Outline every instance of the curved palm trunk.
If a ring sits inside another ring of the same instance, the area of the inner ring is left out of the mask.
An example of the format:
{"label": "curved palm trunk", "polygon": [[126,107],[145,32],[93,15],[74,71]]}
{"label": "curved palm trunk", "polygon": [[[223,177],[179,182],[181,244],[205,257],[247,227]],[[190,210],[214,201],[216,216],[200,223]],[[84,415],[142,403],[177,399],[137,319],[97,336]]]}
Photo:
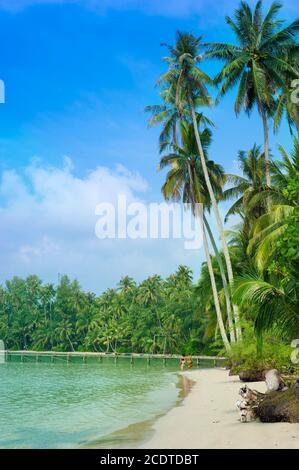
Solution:
{"label": "curved palm trunk", "polygon": [[66,331],[66,336],[69,343],[71,347],[72,352],[76,351],[74,349],[74,348],[73,344],[67,332]]}
{"label": "curved palm trunk", "polygon": [[268,187],[271,187],[270,163],[269,158],[269,145],[268,124],[267,119],[264,108],[262,104],[259,104],[259,108],[262,119],[263,124],[264,136],[264,151],[266,167],[266,182]]}
{"label": "curved palm trunk", "polygon": [[[207,186],[213,209],[218,227],[222,244],[222,247],[225,259],[227,269],[228,279],[231,287],[233,283],[233,272],[227,243],[225,238],[223,225],[216,200],[211,183],[204,153],[198,129],[197,121],[193,102],[191,97],[189,94],[189,102],[191,110],[193,125],[198,148],[201,160],[204,176]],[[242,334],[240,326],[239,312],[237,306],[233,305],[234,318],[236,327],[237,340],[242,340]]]}
{"label": "curved palm trunk", "polygon": [[[206,237],[205,226],[205,222],[202,227],[204,249],[207,262],[210,279],[213,295],[214,303],[215,307],[219,326],[223,342],[227,352],[231,350],[230,344],[226,333],[223,321],[219,298],[216,283],[210,256],[208,242]],[[194,212],[195,218],[201,219],[201,215],[203,214],[204,221],[207,222],[203,213],[204,212],[199,211],[196,201],[194,193],[194,181],[191,169],[188,164],[188,170],[190,178],[191,186],[191,199]]]}
{"label": "curved palm trunk", "polygon": [[204,214],[203,215],[203,219],[207,232],[209,238],[211,242],[220,271],[225,296],[227,313],[229,326],[230,336],[231,343],[235,343],[236,340],[235,335],[235,330],[233,321],[232,316],[232,312],[228,285],[224,268],[220,254],[217,246],[212,232],[208,222]]}
{"label": "curved palm trunk", "polygon": [[219,301],[217,288],[214,274],[211,260],[206,235],[205,228],[203,228],[203,242],[207,263],[212,288],[214,303],[216,311],[218,324],[220,332],[226,351],[229,352],[231,351],[231,347],[226,333],[224,325]]}

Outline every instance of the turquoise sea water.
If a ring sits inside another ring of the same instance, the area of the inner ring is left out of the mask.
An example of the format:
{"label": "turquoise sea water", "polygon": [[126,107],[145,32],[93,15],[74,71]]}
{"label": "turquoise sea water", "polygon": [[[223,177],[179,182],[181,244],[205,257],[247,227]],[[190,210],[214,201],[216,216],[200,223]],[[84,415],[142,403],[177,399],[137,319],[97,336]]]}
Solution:
{"label": "turquoise sea water", "polygon": [[167,367],[163,366],[162,361],[153,361],[149,367],[144,359],[138,359],[132,367],[129,359],[119,359],[116,365],[113,360],[108,358],[100,362],[96,360],[83,364],[79,362],[68,364],[64,362],[48,363],[30,363],[8,362],[0,365],[0,448],[74,448],[88,445],[134,423],[151,419],[172,407],[178,399],[177,375],[178,363],[170,361]]}

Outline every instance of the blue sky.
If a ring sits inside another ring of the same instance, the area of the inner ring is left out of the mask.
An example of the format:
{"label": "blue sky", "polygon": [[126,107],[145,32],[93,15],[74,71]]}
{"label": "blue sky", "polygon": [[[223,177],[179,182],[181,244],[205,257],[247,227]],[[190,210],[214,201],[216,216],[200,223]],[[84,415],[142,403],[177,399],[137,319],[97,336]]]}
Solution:
{"label": "blue sky", "polygon": [[[179,0],[163,2],[154,0],[0,0],[0,41],[2,45],[0,59],[0,77],[6,85],[6,103],[0,106],[0,160],[1,272],[0,282],[13,275],[38,274],[48,281],[56,281],[58,273],[64,272],[77,277],[84,287],[99,291],[116,283],[119,277],[127,273],[140,279],[156,272],[166,276],[180,263],[190,264],[198,274],[202,254],[196,257],[175,242],[156,241],[124,242],[98,241],[94,234],[94,208],[97,198],[114,198],[120,185],[129,198],[152,202],[161,200],[160,189],[164,175],[156,172],[158,157],[157,143],[158,129],[148,129],[143,109],[146,104],[156,103],[158,98],[154,82],[164,69],[161,58],[166,52],[160,47],[161,42],[173,43],[176,29],[187,30],[205,37],[206,41],[234,40],[224,21],[224,15],[232,12],[238,1]],[[216,125],[210,157],[223,165],[227,171],[236,171],[235,160],[238,149],[249,149],[254,142],[262,143],[262,129],[259,117],[254,114],[250,120],[245,116],[234,118],[232,92],[210,113]],[[275,154],[278,141],[290,148],[290,138],[287,128],[283,126],[278,136],[271,136],[271,146]],[[296,15],[296,0],[286,0],[282,16],[291,21]],[[205,70],[213,75],[220,66],[216,63],[206,63]]]}

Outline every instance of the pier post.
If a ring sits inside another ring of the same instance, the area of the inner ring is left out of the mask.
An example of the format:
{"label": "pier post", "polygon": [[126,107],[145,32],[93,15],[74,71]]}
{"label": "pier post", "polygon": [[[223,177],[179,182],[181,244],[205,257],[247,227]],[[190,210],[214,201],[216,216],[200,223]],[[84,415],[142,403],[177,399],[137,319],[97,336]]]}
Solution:
{"label": "pier post", "polygon": [[134,363],[134,359],[132,354],[130,361],[130,364],[133,365]]}

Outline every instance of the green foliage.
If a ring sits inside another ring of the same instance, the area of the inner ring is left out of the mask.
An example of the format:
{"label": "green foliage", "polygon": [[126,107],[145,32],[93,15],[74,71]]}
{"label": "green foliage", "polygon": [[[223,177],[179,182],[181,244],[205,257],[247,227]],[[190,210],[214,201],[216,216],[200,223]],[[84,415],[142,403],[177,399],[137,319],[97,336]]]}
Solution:
{"label": "green foliage", "polygon": [[216,84],[221,84],[219,97],[223,96],[238,83],[238,89],[235,104],[235,111],[238,115],[243,108],[249,115],[256,104],[260,114],[265,113],[271,116],[275,110],[275,100],[273,94],[277,89],[284,88],[289,77],[298,78],[297,61],[285,60],[287,56],[295,56],[298,49],[295,36],[299,28],[299,20],[297,19],[289,25],[282,27],[282,21],[276,17],[282,6],[276,2],[272,3],[268,11],[263,18],[262,7],[262,2],[258,0],[253,11],[246,1],[240,2],[240,7],[235,10],[233,18],[227,16],[226,21],[232,30],[237,40],[237,45],[233,44],[221,43],[210,44],[206,56],[224,61],[224,66],[215,79]]}
{"label": "green foliage", "polygon": [[294,211],[292,215],[287,219],[287,226],[284,232],[282,237],[278,240],[277,244],[276,255],[276,261],[272,263],[270,271],[273,270],[273,265],[277,268],[276,272],[283,268],[283,275],[289,279],[298,275],[299,261],[299,208],[297,207]]}
{"label": "green foliage", "polygon": [[261,370],[275,368],[282,372],[286,372],[293,371],[295,367],[291,361],[291,354],[293,350],[290,345],[283,344],[282,342],[272,336],[268,336],[264,338],[264,342],[262,354],[257,351],[256,344],[253,334],[248,334],[252,328],[249,327],[246,337],[242,343],[233,345],[231,354],[229,360],[236,375],[239,371],[254,369]]}
{"label": "green foliage", "polygon": [[44,284],[35,276],[30,276],[26,279],[14,278],[0,288],[0,338],[4,340],[9,349],[103,351],[193,354],[209,350],[209,341],[203,340],[205,320],[204,316],[194,315],[195,306],[194,287],[190,269],[181,265],[176,272],[163,281],[158,275],[145,280],[138,285],[128,276],[122,278],[116,289],[109,289],[99,296],[81,290],[77,281],[72,281],[66,276],[62,276],[58,285]]}

